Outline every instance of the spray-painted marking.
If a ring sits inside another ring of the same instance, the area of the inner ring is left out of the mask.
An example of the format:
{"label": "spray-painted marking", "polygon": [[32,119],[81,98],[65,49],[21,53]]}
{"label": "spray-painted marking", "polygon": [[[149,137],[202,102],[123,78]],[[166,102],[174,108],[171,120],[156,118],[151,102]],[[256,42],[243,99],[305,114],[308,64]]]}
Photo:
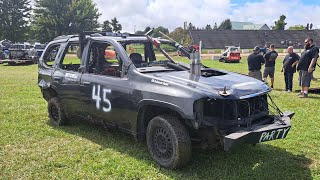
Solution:
{"label": "spray-painted marking", "polygon": [[[110,112],[111,110],[111,103],[109,99],[107,97],[107,93],[110,94],[111,94],[111,89],[102,88],[102,99],[100,94],[101,90],[101,86],[99,85],[93,85],[92,92],[92,99],[96,101],[96,108],[100,110],[102,106],[102,110],[105,112]],[[101,105],[101,100],[106,106]]]}
{"label": "spray-painted marking", "polygon": [[66,80],[67,79],[77,79],[78,78],[77,74],[67,73],[65,75]]}
{"label": "spray-painted marking", "polygon": [[290,127],[286,127],[288,128],[283,128],[270,131],[266,132],[263,132],[260,137],[259,142],[270,141],[270,140],[281,139],[285,137],[288,133],[290,129]]}
{"label": "spray-painted marking", "polygon": [[165,86],[169,86],[169,83],[160,81],[158,80],[152,79],[151,82],[157,84],[164,85]]}

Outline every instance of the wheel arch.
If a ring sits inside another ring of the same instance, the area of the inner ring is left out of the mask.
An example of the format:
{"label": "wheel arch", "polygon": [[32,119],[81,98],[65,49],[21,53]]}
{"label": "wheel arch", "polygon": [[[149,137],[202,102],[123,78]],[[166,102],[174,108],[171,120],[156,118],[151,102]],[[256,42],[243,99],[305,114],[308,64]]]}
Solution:
{"label": "wheel arch", "polygon": [[179,121],[180,120],[185,126],[186,124],[184,120],[186,116],[181,109],[177,106],[176,105],[165,102],[152,100],[146,100],[139,103],[138,113],[136,126],[137,136],[138,141],[141,141],[145,139],[145,135],[148,124],[152,118],[153,118],[159,115],[167,114],[178,117]]}
{"label": "wheel arch", "polygon": [[47,101],[53,97],[57,97],[58,95],[58,93],[53,88],[49,87],[50,88],[42,89],[41,90],[42,94],[44,99]]}

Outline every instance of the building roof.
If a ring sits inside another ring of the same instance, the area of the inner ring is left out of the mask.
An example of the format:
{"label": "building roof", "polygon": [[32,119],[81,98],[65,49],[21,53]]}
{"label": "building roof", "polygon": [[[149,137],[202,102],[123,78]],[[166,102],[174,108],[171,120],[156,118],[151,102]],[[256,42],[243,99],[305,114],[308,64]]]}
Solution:
{"label": "building roof", "polygon": [[245,22],[231,21],[232,26],[232,30],[270,30],[270,28],[265,24],[255,24],[251,22]]}

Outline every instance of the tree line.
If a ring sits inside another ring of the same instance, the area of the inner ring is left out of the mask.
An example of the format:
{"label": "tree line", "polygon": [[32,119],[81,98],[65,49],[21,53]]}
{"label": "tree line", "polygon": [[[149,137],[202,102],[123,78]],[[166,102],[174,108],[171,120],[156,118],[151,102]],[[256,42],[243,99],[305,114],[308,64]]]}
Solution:
{"label": "tree line", "polygon": [[[33,8],[31,5],[31,0],[0,0],[0,39],[7,39],[14,42],[20,42],[28,40],[37,40],[43,42],[47,42],[58,36],[68,34],[72,34],[79,33],[74,29],[70,28],[68,24],[72,23],[86,31],[94,31],[104,26],[98,23],[98,19],[101,15],[92,0],[35,0]],[[110,30],[118,32],[122,30],[122,28],[117,19],[118,18],[113,18],[111,21],[114,28]]]}
{"label": "tree line", "polygon": [[[73,23],[77,26],[86,31],[95,31],[99,30],[111,32],[119,32],[122,30],[122,26],[116,17],[110,20],[105,20],[101,25],[97,20],[101,16],[95,3],[91,0],[35,0],[32,8],[31,0],[0,0],[0,40],[5,39],[15,42],[21,42],[29,40],[36,40],[42,42],[47,42],[60,35],[73,34],[79,33],[74,29],[70,28],[68,24]],[[188,34],[188,29],[204,29],[208,30],[223,29],[232,29],[232,25],[230,19],[225,19],[219,26],[215,22],[212,28],[210,24],[208,24],[203,28],[196,27],[190,22],[188,26],[184,28],[180,27],[171,32],[166,28],[162,26],[154,27],[147,27],[143,30],[139,30],[134,33],[138,34],[144,34],[151,29],[154,29],[153,37],[161,37],[160,31],[168,35],[177,41],[184,44],[190,43],[191,40]],[[286,16],[282,15],[275,23],[272,29],[279,30],[284,30],[287,23],[285,22]],[[290,30],[312,29],[312,23],[306,27],[301,25],[289,27]]]}

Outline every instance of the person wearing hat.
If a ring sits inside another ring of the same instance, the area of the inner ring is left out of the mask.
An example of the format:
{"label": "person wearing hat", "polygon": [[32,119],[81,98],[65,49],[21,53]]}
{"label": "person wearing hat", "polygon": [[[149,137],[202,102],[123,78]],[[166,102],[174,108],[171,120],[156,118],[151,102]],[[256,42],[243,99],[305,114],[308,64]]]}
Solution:
{"label": "person wearing hat", "polygon": [[265,63],[265,59],[264,59],[263,55],[260,54],[260,47],[256,46],[253,50],[253,53],[249,55],[247,60],[248,62],[248,67],[249,73],[247,74],[251,77],[255,78],[259,80],[262,80],[261,66]]}

